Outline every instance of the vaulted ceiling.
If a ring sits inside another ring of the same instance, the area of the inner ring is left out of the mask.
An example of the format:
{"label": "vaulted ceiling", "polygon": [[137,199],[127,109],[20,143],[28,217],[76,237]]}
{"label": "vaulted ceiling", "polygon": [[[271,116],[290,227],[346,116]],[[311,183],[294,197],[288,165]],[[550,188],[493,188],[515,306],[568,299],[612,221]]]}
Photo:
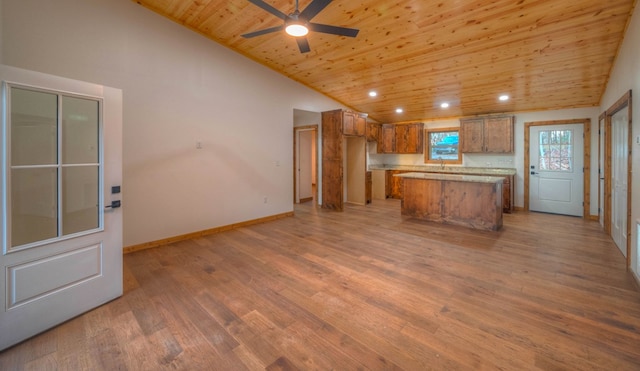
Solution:
{"label": "vaulted ceiling", "polygon": [[[266,66],[381,122],[398,122],[493,113],[588,107],[598,105],[636,0],[418,0],[396,1],[372,0],[334,0],[313,18],[311,22],[360,29],[356,38],[313,32],[307,36],[311,52],[301,53],[295,39],[282,31],[245,39],[242,34],[282,25],[282,20],[246,0],[133,0],[138,3]],[[295,10],[295,0],[263,0],[286,15]],[[300,11],[313,1],[299,0]],[[500,94],[508,94],[511,98],[504,102],[497,99]],[[367,95],[372,89],[377,92],[376,98]],[[444,101],[451,105],[446,109],[439,107]],[[397,107],[405,111],[396,114]]]}

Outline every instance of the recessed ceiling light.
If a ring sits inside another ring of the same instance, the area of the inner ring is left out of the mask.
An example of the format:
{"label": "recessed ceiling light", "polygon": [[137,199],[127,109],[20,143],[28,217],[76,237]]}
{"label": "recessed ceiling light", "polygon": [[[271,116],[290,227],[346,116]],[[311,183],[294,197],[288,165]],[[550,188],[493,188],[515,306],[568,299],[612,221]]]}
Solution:
{"label": "recessed ceiling light", "polygon": [[448,108],[449,107],[449,103],[445,102],[441,103],[440,107],[444,109]]}
{"label": "recessed ceiling light", "polygon": [[509,100],[509,96],[505,94],[504,95],[500,95],[499,98],[500,101],[505,101]]}
{"label": "recessed ceiling light", "polygon": [[371,91],[368,93],[370,97],[375,97],[377,96],[377,92],[375,91]]}
{"label": "recessed ceiling light", "polygon": [[398,113],[402,113],[405,111],[401,108],[396,108],[395,112]]}

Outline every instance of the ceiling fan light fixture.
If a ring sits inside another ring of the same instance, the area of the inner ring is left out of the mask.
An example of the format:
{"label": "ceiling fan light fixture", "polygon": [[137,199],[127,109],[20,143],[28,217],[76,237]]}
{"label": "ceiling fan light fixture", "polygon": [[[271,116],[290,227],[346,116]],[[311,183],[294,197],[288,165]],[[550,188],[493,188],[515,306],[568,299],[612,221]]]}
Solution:
{"label": "ceiling fan light fixture", "polygon": [[287,25],[285,29],[286,33],[292,36],[297,37],[301,37],[307,35],[309,31],[307,27],[305,25],[298,23],[292,23]]}
{"label": "ceiling fan light fixture", "polygon": [[305,36],[310,32],[304,20],[299,17],[299,13],[296,7],[296,11],[288,16],[287,20],[285,22],[285,32],[290,35],[296,37],[300,37]]}

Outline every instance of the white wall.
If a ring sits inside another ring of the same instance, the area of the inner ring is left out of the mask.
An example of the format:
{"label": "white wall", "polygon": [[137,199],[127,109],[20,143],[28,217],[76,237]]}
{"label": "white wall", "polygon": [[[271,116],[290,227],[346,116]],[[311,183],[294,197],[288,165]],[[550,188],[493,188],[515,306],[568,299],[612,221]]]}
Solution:
{"label": "white wall", "polygon": [[[215,227],[286,212],[293,210],[292,194],[293,108],[317,112],[339,108],[340,104],[223,47],[128,0],[0,0],[0,13],[3,17],[0,27],[0,63],[123,89],[124,180],[123,185],[124,246],[132,245]],[[202,142],[202,149],[196,149],[196,142]]]}
{"label": "white wall", "polygon": [[[598,135],[597,130],[599,110],[596,106],[591,108],[572,109],[515,113],[514,138],[514,153],[506,155],[484,154],[463,154],[463,167],[515,168],[517,173],[514,205],[518,207],[524,207],[524,123],[529,122],[591,118],[591,169],[590,186],[591,202],[590,215],[597,215],[598,204],[597,172]],[[416,165],[424,165],[424,154],[410,155],[386,154],[375,154],[376,146],[372,144],[369,148],[369,155],[370,163],[377,164]],[[445,120],[424,120],[425,128],[459,127],[459,119],[447,119]]]}
{"label": "white wall", "polygon": [[632,89],[632,134],[633,140],[631,161],[633,167],[632,180],[632,219],[628,222],[632,222],[631,247],[631,267],[638,278],[640,274],[638,267],[638,256],[636,248],[638,244],[638,238],[636,228],[636,222],[640,222],[640,170],[640,144],[635,143],[640,134],[640,50],[638,46],[640,42],[640,9],[636,8],[627,29],[623,43],[620,49],[599,109],[603,112],[607,109],[628,91]]}

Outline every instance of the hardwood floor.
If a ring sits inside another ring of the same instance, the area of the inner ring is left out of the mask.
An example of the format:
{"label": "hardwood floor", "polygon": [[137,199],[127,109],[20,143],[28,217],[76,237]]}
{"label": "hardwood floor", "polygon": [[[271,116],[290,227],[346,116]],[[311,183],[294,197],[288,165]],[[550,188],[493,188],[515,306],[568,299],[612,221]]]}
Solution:
{"label": "hardwood floor", "polygon": [[297,370],[360,369],[451,370],[457,369],[552,370],[640,370],[640,293],[631,274],[625,270],[625,260],[597,223],[572,217],[527,213],[505,214],[502,232],[478,231],[400,217],[400,200],[375,200],[370,206],[347,206],[343,213],[315,209],[311,203],[296,206],[294,217],[124,255],[125,296],[0,353],[0,369],[69,370],[150,370],[169,369],[192,370]]}

